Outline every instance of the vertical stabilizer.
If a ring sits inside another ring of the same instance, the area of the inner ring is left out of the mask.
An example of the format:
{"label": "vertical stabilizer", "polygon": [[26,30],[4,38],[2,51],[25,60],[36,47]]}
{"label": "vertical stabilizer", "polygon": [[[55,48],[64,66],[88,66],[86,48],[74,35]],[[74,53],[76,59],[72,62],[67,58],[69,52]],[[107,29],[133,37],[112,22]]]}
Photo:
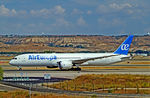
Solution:
{"label": "vertical stabilizer", "polygon": [[127,36],[129,37],[127,38],[126,39],[118,48],[114,53],[114,54],[118,54],[127,55],[132,41],[133,37],[133,35],[129,35],[131,36]]}

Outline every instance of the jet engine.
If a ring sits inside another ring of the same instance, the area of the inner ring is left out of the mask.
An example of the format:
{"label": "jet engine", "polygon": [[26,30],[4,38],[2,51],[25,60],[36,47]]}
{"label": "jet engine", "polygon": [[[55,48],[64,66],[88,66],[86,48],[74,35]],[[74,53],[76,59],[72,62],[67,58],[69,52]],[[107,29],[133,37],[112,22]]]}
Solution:
{"label": "jet engine", "polygon": [[71,61],[61,61],[59,62],[58,63],[58,67],[61,69],[71,69],[73,65]]}

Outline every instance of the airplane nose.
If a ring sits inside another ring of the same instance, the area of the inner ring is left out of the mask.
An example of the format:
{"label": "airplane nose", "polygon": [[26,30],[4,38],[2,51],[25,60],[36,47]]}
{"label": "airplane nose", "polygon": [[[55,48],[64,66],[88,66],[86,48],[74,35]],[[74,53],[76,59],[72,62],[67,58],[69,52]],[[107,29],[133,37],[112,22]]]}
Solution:
{"label": "airplane nose", "polygon": [[10,65],[14,65],[14,64],[13,60],[10,60],[9,63]]}
{"label": "airplane nose", "polygon": [[12,65],[12,60],[11,61],[10,59],[9,64]]}

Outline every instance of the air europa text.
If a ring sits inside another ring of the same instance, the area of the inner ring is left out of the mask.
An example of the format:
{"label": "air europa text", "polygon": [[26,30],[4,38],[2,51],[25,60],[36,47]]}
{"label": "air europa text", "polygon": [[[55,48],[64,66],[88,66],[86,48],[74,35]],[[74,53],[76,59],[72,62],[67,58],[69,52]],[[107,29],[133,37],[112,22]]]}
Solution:
{"label": "air europa text", "polygon": [[54,60],[56,60],[58,58],[54,55],[50,56],[46,56],[36,55],[29,55],[28,60],[51,60],[49,61]]}

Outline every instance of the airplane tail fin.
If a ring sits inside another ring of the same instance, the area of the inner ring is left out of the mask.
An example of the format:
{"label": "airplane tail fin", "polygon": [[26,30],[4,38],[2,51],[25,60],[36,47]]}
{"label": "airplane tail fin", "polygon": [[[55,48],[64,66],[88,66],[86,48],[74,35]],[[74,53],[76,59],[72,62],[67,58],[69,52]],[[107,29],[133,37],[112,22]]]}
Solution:
{"label": "airplane tail fin", "polygon": [[127,55],[132,41],[133,37],[133,35],[129,35],[131,36],[127,36],[129,37],[127,38],[126,39],[118,48],[114,53],[114,54],[118,54]]}

